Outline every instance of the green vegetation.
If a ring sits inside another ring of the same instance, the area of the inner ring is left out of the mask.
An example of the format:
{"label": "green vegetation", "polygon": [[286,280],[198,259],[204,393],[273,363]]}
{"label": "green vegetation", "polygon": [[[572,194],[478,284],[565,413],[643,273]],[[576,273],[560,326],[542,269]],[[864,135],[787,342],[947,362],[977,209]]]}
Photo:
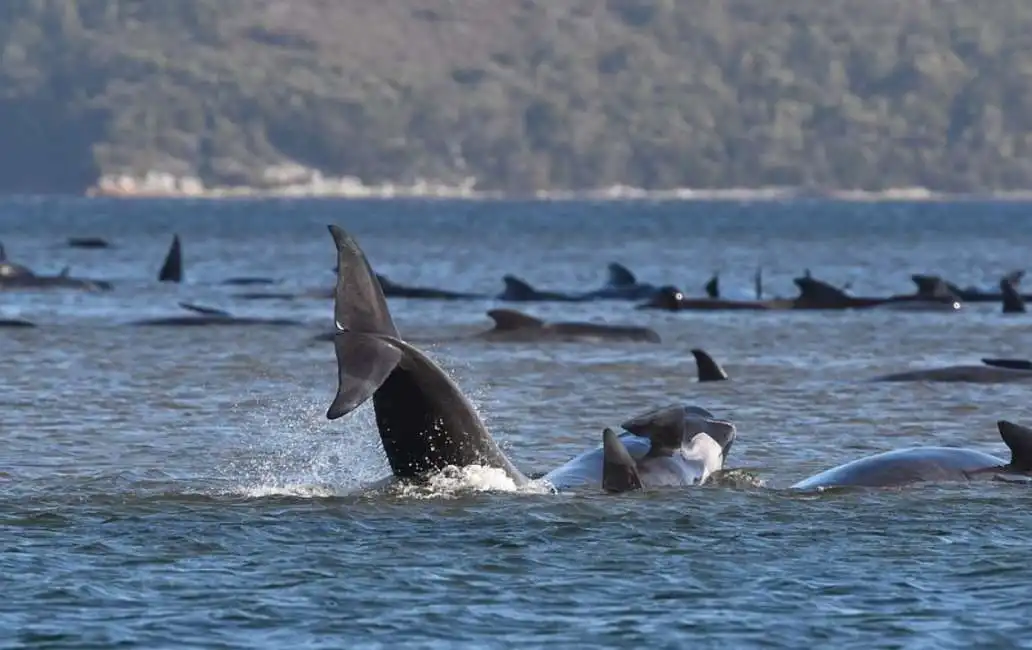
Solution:
{"label": "green vegetation", "polygon": [[452,182],[474,175],[480,188],[506,190],[592,188],[619,183],[650,188],[688,187],[715,188],[787,185],[853,189],[922,186],[954,192],[1032,187],[1032,1],[1014,0],[2,0],[0,12],[0,191],[79,191],[103,174],[156,170],[200,177],[208,184],[259,184],[265,168],[289,161],[320,169],[326,176],[354,175],[369,183],[426,179]]}

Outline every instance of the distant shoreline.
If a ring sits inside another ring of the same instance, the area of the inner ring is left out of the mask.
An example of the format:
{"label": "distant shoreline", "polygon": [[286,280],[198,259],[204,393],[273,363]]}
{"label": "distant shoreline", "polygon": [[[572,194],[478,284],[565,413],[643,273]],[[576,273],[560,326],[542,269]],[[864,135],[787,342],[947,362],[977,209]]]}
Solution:
{"label": "distant shoreline", "polygon": [[1032,190],[959,193],[941,192],[919,187],[894,188],[878,191],[822,189],[787,187],[708,189],[681,188],[665,190],[650,190],[620,185],[590,190],[548,190],[528,192],[506,192],[475,189],[475,179],[470,178],[459,184],[449,184],[422,180],[411,184],[389,183],[367,185],[359,179],[349,177],[328,179],[317,174],[300,182],[266,187],[204,187],[198,179],[179,179],[169,175],[152,173],[140,178],[127,176],[105,177],[84,193],[86,197],[131,199],[186,199],[321,198],[344,199],[429,199],[483,201],[715,201],[759,202],[764,201],[823,200],[866,202],[983,201],[1032,201]]}

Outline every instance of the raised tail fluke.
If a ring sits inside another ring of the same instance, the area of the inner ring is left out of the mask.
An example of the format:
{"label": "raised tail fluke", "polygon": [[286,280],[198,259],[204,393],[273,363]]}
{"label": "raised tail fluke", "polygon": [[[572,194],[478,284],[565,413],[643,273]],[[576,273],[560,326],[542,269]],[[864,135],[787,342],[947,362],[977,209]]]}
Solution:
{"label": "raised tail fluke", "polygon": [[178,283],[182,282],[183,276],[182,248],[179,236],[175,234],[165,259],[158,275],[159,282],[173,282]]}
{"label": "raised tail fluke", "polygon": [[399,363],[403,355],[401,349],[393,343],[399,335],[390,313],[380,284],[364,254],[354,239],[338,226],[328,226],[337,248],[337,278],[334,294],[334,308],[335,330],[334,342],[338,374],[338,388],[334,399],[327,412],[327,418],[331,420],[342,417],[370,399]]}

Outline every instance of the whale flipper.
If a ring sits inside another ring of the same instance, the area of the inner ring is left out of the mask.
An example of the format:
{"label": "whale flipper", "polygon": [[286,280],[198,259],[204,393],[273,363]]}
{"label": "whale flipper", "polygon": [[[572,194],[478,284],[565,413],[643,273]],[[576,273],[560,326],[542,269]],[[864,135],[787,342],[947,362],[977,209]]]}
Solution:
{"label": "whale flipper", "polygon": [[227,311],[216,308],[203,306],[190,303],[180,302],[179,306],[184,309],[190,311],[203,315],[222,318],[232,318],[231,314]]}
{"label": "whale flipper", "polygon": [[1024,472],[1032,471],[1032,429],[1006,420],[1000,420],[997,424],[1001,437],[1012,453],[1009,469]]}
{"label": "whale flipper", "polygon": [[181,243],[178,234],[175,234],[158,276],[159,282],[173,282],[178,283],[182,282],[183,276]]}
{"label": "whale flipper", "polygon": [[608,276],[607,286],[611,287],[628,287],[637,285],[637,278],[627,267],[619,263],[614,262],[609,264],[607,268]]}
{"label": "whale flipper", "polygon": [[692,349],[691,352],[695,359],[697,365],[698,377],[698,382],[728,380],[729,376],[726,372],[708,353],[701,349]]}
{"label": "whale flipper", "polygon": [[606,428],[603,432],[603,460],[602,487],[605,492],[616,493],[642,489],[642,484],[635,461],[619,437],[612,429]]}
{"label": "whale flipper", "polygon": [[495,323],[495,330],[500,330],[504,331],[522,329],[536,329],[544,327],[545,323],[541,320],[515,310],[503,309],[494,309],[487,312],[487,314]]}

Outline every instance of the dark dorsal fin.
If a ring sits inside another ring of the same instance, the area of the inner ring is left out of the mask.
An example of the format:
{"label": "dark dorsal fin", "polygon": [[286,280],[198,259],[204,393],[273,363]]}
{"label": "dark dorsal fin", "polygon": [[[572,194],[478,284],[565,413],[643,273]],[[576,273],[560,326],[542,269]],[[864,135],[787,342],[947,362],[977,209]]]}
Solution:
{"label": "dark dorsal fin", "polygon": [[1026,472],[1032,471],[1032,429],[1005,420],[1001,420],[997,422],[1000,435],[1012,454],[1009,469]]}
{"label": "dark dorsal fin", "polygon": [[0,241],[0,263],[7,262],[8,260],[5,249],[4,245]]}
{"label": "dark dorsal fin", "polygon": [[758,267],[755,274],[754,279],[754,284],[755,296],[756,300],[762,300],[763,294],[762,267]]}
{"label": "dark dorsal fin", "polygon": [[328,225],[337,250],[337,277],[334,293],[334,313],[336,334],[334,340],[338,374],[338,388],[334,399],[327,411],[327,418],[333,420],[347,414],[369,399],[388,377],[401,360],[403,354],[400,348],[384,337],[398,339],[399,335],[388,308],[382,289],[365,256],[355,240],[337,225]]}
{"label": "dark dorsal fin", "polygon": [[487,315],[495,322],[495,330],[537,329],[545,325],[544,321],[533,317],[516,310],[504,309],[495,309],[487,311]]}
{"label": "dark dorsal fin", "polygon": [[158,276],[159,282],[173,282],[178,283],[182,282],[183,276],[181,243],[178,234],[175,234]]}
{"label": "dark dorsal fin", "polygon": [[696,348],[691,350],[697,364],[698,382],[728,380],[729,376],[726,372],[708,353],[701,349]]}
{"label": "dark dorsal fin", "polygon": [[606,428],[603,432],[603,462],[602,485],[603,490],[610,493],[616,493],[642,489],[642,483],[637,468],[637,464],[619,437],[612,429]]}
{"label": "dark dorsal fin", "polygon": [[636,435],[647,438],[651,441],[650,456],[669,455],[682,445],[685,431],[685,409],[683,405],[678,404],[651,411],[635,417],[623,423],[622,428]]}
{"label": "dark dorsal fin", "polygon": [[712,299],[720,299],[719,278],[719,273],[714,273],[710,280],[705,284],[705,291],[708,297]]}
{"label": "dark dorsal fin", "polygon": [[529,283],[522,279],[512,275],[504,275],[503,280],[505,285],[505,289],[503,293],[504,298],[512,300],[524,300],[533,298],[538,293]]}
{"label": "dark dorsal fin", "polygon": [[950,288],[950,287],[941,277],[933,275],[914,274],[910,277],[917,289],[917,295],[928,298],[959,298]]}
{"label": "dark dorsal fin", "polygon": [[988,358],[983,358],[982,361],[985,365],[996,367],[1018,370],[1032,370],[1032,361],[1025,359]]}
{"label": "dark dorsal fin", "polygon": [[207,316],[223,318],[232,318],[230,313],[221,309],[203,306],[190,303],[180,302],[179,306],[184,309],[192,312]]}
{"label": "dark dorsal fin", "polygon": [[625,287],[637,285],[637,280],[634,274],[625,266],[619,263],[614,262],[609,264],[607,268],[608,272],[608,286],[613,287]]}
{"label": "dark dorsal fin", "polygon": [[1003,313],[1022,313],[1026,312],[1026,306],[1023,298],[1017,290],[1012,282],[1007,276],[1000,280],[999,285],[1002,296],[1002,309]]}
{"label": "dark dorsal fin", "polygon": [[851,299],[845,291],[834,286],[807,275],[793,280],[800,290],[802,298],[811,299],[823,302],[847,302]]}
{"label": "dark dorsal fin", "polygon": [[58,277],[65,278],[69,277],[70,275],[70,266],[64,266],[58,275]]}
{"label": "dark dorsal fin", "polygon": [[[398,286],[387,277],[381,274],[376,273],[375,276],[380,285],[382,289],[392,288]],[[336,274],[336,269],[334,269],[334,270]]]}

